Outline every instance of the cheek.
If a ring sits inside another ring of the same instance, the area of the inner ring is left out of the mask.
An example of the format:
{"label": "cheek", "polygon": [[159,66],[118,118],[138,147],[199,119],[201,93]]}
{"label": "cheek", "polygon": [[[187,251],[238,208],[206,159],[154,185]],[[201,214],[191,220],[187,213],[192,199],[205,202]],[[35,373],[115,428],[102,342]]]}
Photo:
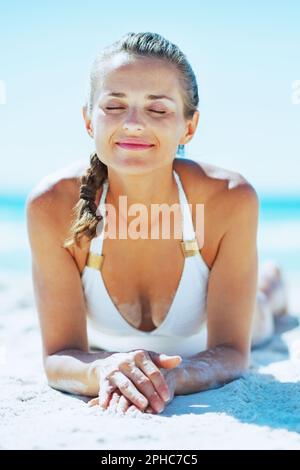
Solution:
{"label": "cheek", "polygon": [[161,135],[165,135],[166,138],[171,140],[175,138],[178,132],[179,127],[180,125],[179,121],[176,117],[171,115],[165,118],[157,119],[157,121],[153,124],[157,127],[157,132]]}
{"label": "cheek", "polygon": [[115,120],[109,119],[105,116],[106,117],[100,116],[99,116],[94,119],[93,124],[94,136],[94,140],[105,145],[109,140],[114,133],[116,128],[116,125]]}
{"label": "cheek", "polygon": [[103,113],[101,110],[96,110],[94,113],[93,118],[93,122],[95,126],[98,126],[105,127],[109,126],[117,121],[117,117],[116,115],[108,114]]}

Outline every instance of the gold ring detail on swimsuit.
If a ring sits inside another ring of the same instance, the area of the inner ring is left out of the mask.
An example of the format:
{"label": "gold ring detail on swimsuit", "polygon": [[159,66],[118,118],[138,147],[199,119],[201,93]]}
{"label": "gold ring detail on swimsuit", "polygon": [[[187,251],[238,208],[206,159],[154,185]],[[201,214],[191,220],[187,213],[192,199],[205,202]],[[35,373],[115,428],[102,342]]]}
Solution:
{"label": "gold ring detail on swimsuit", "polygon": [[186,241],[181,241],[181,247],[183,252],[183,256],[188,257],[196,255],[199,250],[198,244],[196,238],[195,239]]}
{"label": "gold ring detail on swimsuit", "polygon": [[89,253],[86,265],[97,270],[101,271],[104,259],[104,255],[100,255],[96,253],[90,252]]}

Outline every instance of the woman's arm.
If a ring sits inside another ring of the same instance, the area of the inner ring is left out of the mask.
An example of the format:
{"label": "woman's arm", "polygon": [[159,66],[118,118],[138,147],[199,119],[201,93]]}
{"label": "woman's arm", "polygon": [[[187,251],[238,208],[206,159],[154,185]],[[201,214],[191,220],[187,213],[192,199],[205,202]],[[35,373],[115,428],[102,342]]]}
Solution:
{"label": "woman's arm", "polygon": [[97,374],[97,368],[101,360],[115,353],[111,352],[102,351],[91,353],[74,349],[67,349],[45,357],[44,364],[49,386],[58,390],[80,395],[91,396],[97,396],[99,392],[99,378]]}
{"label": "woman's arm", "polygon": [[245,369],[245,362],[243,357],[239,352],[232,348],[224,346],[217,346],[217,347],[206,350],[188,358],[183,358],[182,362],[178,367],[169,373],[174,375],[174,395],[184,395],[219,387],[241,376]]}
{"label": "woman's arm", "polygon": [[248,367],[250,352],[252,321],[256,298],[257,286],[257,272],[258,264],[256,243],[259,205],[257,194],[249,183],[245,183],[231,190],[228,200],[230,211],[225,211],[230,217],[227,229],[221,241],[218,253],[210,274],[207,299],[207,309],[208,349],[193,356],[186,358],[171,372],[175,377],[175,394],[187,394],[220,386],[240,376]]}
{"label": "woman's arm", "polygon": [[89,353],[86,320],[86,309],[79,272],[71,253],[61,246],[67,234],[71,216],[72,204],[66,196],[68,193],[65,181],[60,181],[39,194],[28,198],[26,207],[27,225],[32,258],[32,276],[35,297],[42,337],[44,369],[50,386],[68,392],[94,396],[98,394],[99,386],[93,373],[93,367],[100,358],[106,357],[112,353],[105,352]]}
{"label": "woman's arm", "polygon": [[[32,256],[32,273],[34,290],[42,337],[44,369],[50,386],[63,391],[90,396],[97,396],[100,392],[99,371],[106,360],[116,352],[100,351],[94,354],[89,351],[86,320],[86,306],[78,267],[70,253],[62,245],[68,231],[73,203],[68,196],[69,192],[65,186],[69,182],[61,181],[41,194],[27,199],[27,224]],[[158,366],[169,368],[177,366],[178,360],[170,357],[159,358],[157,368],[151,360],[143,361],[144,373],[137,374],[137,367],[135,367],[133,382],[140,382],[142,377],[143,381],[140,385],[151,402],[159,400],[156,391],[161,392],[167,385],[159,372]],[[123,376],[122,387],[135,398],[141,393],[134,388],[133,384],[128,388],[129,379]]]}

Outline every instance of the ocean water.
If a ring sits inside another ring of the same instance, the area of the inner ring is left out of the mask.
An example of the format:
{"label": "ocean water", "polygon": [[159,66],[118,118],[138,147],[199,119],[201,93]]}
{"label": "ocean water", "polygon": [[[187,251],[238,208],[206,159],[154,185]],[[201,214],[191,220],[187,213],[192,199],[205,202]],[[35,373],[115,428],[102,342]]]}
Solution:
{"label": "ocean water", "polygon": [[[260,203],[260,210],[258,236],[258,247],[259,261],[272,260],[280,266],[287,277],[300,274],[300,194],[295,196],[283,196],[277,195],[269,196],[259,195]],[[31,271],[31,257],[26,225],[25,205],[27,194],[23,193],[0,193],[0,228],[1,232],[0,257],[0,272],[10,274],[16,273],[21,274]]]}

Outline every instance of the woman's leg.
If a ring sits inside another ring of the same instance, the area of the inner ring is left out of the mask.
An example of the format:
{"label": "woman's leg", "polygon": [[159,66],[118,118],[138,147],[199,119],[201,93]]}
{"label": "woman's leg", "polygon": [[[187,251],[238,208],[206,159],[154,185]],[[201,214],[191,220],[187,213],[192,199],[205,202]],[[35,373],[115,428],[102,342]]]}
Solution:
{"label": "woman's leg", "polygon": [[252,326],[252,334],[251,345],[256,346],[271,338],[274,333],[275,328],[274,319],[269,303],[267,296],[262,292],[259,289],[256,296],[256,302]]}
{"label": "woman's leg", "polygon": [[274,316],[284,315],[288,313],[287,296],[285,283],[281,269],[274,263],[270,261],[263,263],[261,268],[260,273],[258,285],[258,289],[262,292],[267,296],[270,307]]}
{"label": "woman's leg", "polygon": [[260,269],[258,284],[258,289],[254,314],[252,333],[252,346],[256,346],[271,338],[274,333],[275,326],[274,317],[277,316],[287,314],[288,311],[287,300],[285,285],[280,268],[271,261],[263,263]]}

